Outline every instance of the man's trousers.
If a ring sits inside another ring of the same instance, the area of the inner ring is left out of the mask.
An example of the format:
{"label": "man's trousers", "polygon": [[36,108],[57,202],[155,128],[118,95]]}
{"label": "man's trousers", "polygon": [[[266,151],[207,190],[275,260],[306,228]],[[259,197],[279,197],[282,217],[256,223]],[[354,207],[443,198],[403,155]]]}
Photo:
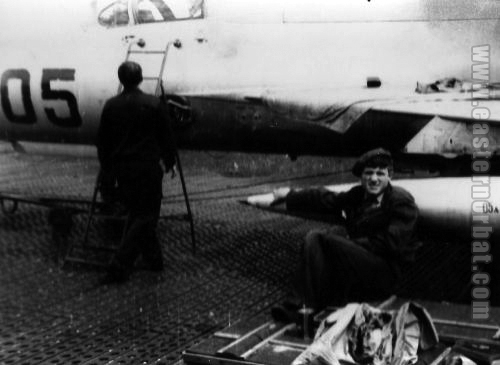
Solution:
{"label": "man's trousers", "polygon": [[150,163],[119,163],[115,171],[118,183],[118,188],[128,210],[128,217],[121,246],[112,265],[112,269],[123,270],[127,275],[132,269],[135,261],[141,254],[145,264],[152,268],[161,268],[163,264],[161,247],[156,234],[156,229],[161,207],[163,171],[158,163],[148,162]]}
{"label": "man's trousers", "polygon": [[295,283],[297,292],[301,295],[302,299],[307,305],[316,309],[320,309],[326,306],[340,306],[350,302],[370,301],[383,299],[390,295],[399,279],[399,270],[391,263],[332,230],[314,230],[308,234],[302,247],[302,257],[297,279]]}

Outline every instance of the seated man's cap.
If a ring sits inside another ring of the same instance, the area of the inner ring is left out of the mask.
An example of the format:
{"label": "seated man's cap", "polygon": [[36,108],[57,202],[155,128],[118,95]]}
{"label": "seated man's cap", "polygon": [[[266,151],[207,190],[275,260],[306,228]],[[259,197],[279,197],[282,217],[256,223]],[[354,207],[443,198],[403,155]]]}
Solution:
{"label": "seated man's cap", "polygon": [[393,162],[392,157],[390,152],[382,148],[376,148],[378,149],[371,150],[361,155],[352,168],[352,172],[355,176],[360,177],[365,167],[380,167],[385,168],[386,166],[389,170],[393,170]]}

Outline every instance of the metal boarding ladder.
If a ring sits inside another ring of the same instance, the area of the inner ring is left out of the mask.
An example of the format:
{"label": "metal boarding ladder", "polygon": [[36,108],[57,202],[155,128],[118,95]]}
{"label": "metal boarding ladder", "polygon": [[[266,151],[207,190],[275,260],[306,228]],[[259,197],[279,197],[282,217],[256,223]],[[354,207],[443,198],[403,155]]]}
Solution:
{"label": "metal boarding ladder", "polygon": [[[154,94],[159,97],[162,96],[161,86],[164,72],[169,51],[172,46],[179,48],[181,47],[181,43],[179,40],[169,41],[163,50],[157,50],[135,49],[132,48],[136,45],[141,48],[145,47],[145,43],[141,38],[136,42],[132,42],[129,44],[124,62],[129,61],[132,54],[141,55],[161,55],[163,56],[158,76],[143,76],[143,80],[148,81],[156,81],[156,85]],[[117,93],[120,93],[123,89],[123,85],[119,84],[118,88]]]}
{"label": "metal boarding ladder", "polygon": [[[181,42],[178,40],[168,42],[163,50],[142,50],[132,49],[136,43],[140,48],[144,47],[145,43],[141,40],[129,44],[124,62],[130,60],[130,56],[134,54],[151,55],[162,55],[160,70],[158,76],[143,76],[143,80],[156,81],[155,91],[155,95],[161,98],[162,102],[166,102],[165,95],[162,82],[168,54],[171,47],[181,48]],[[88,211],[87,220],[81,247],[85,250],[90,249],[103,249],[113,252],[119,248],[117,247],[102,248],[102,247],[88,245],[88,241],[89,233],[92,222],[96,215],[97,197],[101,183],[102,173],[99,171],[95,184],[91,203]],[[174,146],[176,163],[180,178],[187,212],[182,220],[189,220],[193,255],[196,253],[196,243],[193,217],[190,205],[183,172],[181,162],[175,142],[175,138],[173,138],[174,142]],[[86,263],[97,264],[97,262],[89,262],[87,260],[72,256],[73,246],[70,246],[64,261],[82,262]],[[120,82],[117,91],[118,95],[123,90],[123,86]],[[127,225],[126,221],[124,230],[122,234],[122,240]],[[127,220],[128,216],[120,218]],[[118,217],[112,217],[112,219],[121,219]],[[161,217],[165,219],[170,217]]]}
{"label": "metal boarding ladder", "polygon": [[[83,238],[80,244],[74,243],[68,244],[68,248],[64,258],[64,265],[70,262],[74,263],[87,264],[97,266],[107,266],[111,263],[112,255],[117,251],[121,244],[123,239],[128,221],[128,215],[118,215],[110,213],[97,212],[98,204],[97,198],[102,184],[103,175],[100,169],[96,178],[93,191],[92,199],[87,212],[87,218]],[[121,236],[119,245],[113,244],[88,244],[90,230],[92,223],[97,217],[109,221],[120,221],[125,223],[121,231]]]}

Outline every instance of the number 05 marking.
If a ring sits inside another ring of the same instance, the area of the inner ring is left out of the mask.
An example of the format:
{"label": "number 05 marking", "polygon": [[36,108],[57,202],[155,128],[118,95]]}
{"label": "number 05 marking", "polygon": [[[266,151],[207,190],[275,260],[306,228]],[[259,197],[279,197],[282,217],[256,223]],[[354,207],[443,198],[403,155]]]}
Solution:
{"label": "number 05 marking", "polygon": [[62,100],[66,102],[68,106],[70,114],[69,117],[61,117],[57,116],[53,108],[44,108],[49,121],[58,126],[65,127],[78,127],[82,125],[82,120],[78,110],[77,100],[71,91],[64,90],[52,90],[50,82],[58,80],[67,81],[75,81],[75,69],[43,69],[41,85],[42,91],[42,99],[47,100]]}
{"label": "number 05 marking", "polygon": [[[1,76],[0,84],[1,104],[6,117],[10,122],[20,124],[32,124],[36,123],[37,119],[31,95],[30,80],[30,73],[25,69],[7,69]],[[53,90],[51,86],[52,81],[75,81],[75,69],[43,69],[42,74],[41,87],[43,100],[61,100],[67,104],[69,111],[69,117],[64,117],[58,116],[53,108],[48,107],[44,108],[46,114],[49,121],[55,125],[66,128],[74,128],[82,125],[82,120],[78,108],[77,100],[73,93],[67,90]],[[9,80],[20,80],[20,92],[23,109],[23,114],[15,114],[12,105],[12,101],[9,94]]]}

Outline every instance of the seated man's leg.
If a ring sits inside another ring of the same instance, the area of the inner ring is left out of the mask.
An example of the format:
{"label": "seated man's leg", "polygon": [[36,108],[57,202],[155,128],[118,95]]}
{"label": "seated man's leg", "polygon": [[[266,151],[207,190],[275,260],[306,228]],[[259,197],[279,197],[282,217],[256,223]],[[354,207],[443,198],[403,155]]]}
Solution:
{"label": "seated man's leg", "polygon": [[314,231],[307,235],[303,248],[302,289],[298,288],[303,294],[307,304],[317,309],[330,305],[343,305],[350,301],[367,301],[386,297],[390,292],[396,280],[396,276],[390,265],[383,259],[375,255],[348,239],[338,234],[326,231]]}
{"label": "seated man's leg", "polygon": [[321,287],[324,283],[325,279],[329,277],[330,268],[330,264],[323,247],[324,236],[339,231],[338,234],[345,230],[329,229],[331,230],[314,230],[309,232],[306,236],[301,248],[299,268],[294,279],[294,285],[295,291],[299,294],[301,301],[309,307],[318,308],[321,297],[317,294],[323,291]]}

